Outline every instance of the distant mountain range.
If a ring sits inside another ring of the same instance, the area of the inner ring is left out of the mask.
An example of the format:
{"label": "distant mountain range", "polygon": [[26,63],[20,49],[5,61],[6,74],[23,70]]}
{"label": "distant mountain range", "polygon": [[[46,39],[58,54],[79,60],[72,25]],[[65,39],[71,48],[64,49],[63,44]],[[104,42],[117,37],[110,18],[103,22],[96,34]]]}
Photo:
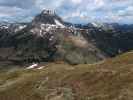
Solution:
{"label": "distant mountain range", "polygon": [[0,60],[2,61],[6,60],[16,62],[30,62],[51,61],[62,60],[72,64],[85,63],[91,63],[107,58],[105,57],[110,57],[115,56],[119,54],[133,49],[133,25],[122,25],[115,23],[110,24],[106,23],[91,23],[84,25],[78,24],[74,24],[67,22],[63,21],[54,11],[50,10],[44,10],[31,21],[33,22],[27,23],[0,23]]}
{"label": "distant mountain range", "polygon": [[0,25],[0,59],[3,61],[19,62],[26,62],[31,63],[29,62],[55,61],[62,60],[71,64],[86,63],[92,63],[101,60],[105,58],[105,56],[104,52],[100,51],[96,46],[90,43],[87,40],[84,36],[85,36],[86,30],[78,28],[76,28],[73,26],[69,26],[68,23],[64,22],[56,13],[50,10],[43,10],[41,14],[37,15],[30,23],[11,23],[13,24],[6,23]]}

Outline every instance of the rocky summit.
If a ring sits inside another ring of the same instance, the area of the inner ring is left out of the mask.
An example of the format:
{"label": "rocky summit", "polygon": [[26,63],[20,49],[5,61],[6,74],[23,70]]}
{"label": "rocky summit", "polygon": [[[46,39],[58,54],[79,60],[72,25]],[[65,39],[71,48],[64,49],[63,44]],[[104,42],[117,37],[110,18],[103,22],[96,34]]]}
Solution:
{"label": "rocky summit", "polygon": [[42,23],[45,24],[57,25],[61,27],[64,27],[64,23],[62,19],[54,12],[56,11],[50,10],[46,10],[46,9],[42,11],[40,15],[39,13],[34,19],[32,22],[32,25],[37,25]]}

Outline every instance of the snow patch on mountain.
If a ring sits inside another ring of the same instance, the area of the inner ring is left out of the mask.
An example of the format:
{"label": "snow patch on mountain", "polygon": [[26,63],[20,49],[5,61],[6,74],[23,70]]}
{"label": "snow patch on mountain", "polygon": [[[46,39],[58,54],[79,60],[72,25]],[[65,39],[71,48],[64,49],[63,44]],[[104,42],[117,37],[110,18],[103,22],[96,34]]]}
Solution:
{"label": "snow patch on mountain", "polygon": [[23,26],[20,25],[19,27],[15,29],[15,32],[17,32],[27,27],[27,25],[21,25]]}
{"label": "snow patch on mountain", "polygon": [[37,67],[39,65],[35,63],[33,63],[33,64],[26,68],[27,69],[32,69]]}
{"label": "snow patch on mountain", "polygon": [[55,19],[54,20],[56,24],[57,25],[61,27],[62,28],[66,27],[62,24],[62,23]]}

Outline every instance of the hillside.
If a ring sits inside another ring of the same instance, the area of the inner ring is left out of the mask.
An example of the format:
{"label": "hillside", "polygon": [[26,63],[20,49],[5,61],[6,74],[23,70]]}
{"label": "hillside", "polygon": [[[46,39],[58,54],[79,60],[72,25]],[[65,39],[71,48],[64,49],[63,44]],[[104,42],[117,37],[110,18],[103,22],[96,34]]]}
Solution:
{"label": "hillside", "polygon": [[122,25],[117,23],[102,23],[101,25],[99,24],[94,23],[92,24],[88,24],[82,27],[85,29],[88,29],[89,32],[87,34],[88,40],[92,40],[93,44],[95,44],[95,46],[108,55],[112,57],[113,55],[113,57],[117,55],[128,51],[133,50],[133,44],[132,46],[133,42],[133,27],[132,23],[131,25],[125,25],[127,24]]}
{"label": "hillside", "polygon": [[74,66],[69,65],[62,62],[52,63],[41,65],[45,68],[41,69],[23,69],[25,68],[18,69],[14,69],[7,71],[1,71],[0,76],[0,100],[133,100],[133,52],[129,52],[122,55],[120,55],[114,58],[108,59],[105,61],[100,62],[95,64],[78,65]]}

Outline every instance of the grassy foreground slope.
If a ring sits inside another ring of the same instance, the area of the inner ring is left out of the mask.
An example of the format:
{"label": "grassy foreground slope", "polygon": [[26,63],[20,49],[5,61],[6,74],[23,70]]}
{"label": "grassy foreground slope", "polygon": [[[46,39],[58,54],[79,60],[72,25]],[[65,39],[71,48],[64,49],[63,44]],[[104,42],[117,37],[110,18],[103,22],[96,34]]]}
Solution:
{"label": "grassy foreground slope", "polygon": [[40,70],[38,69],[31,70],[21,69],[11,70],[7,72],[1,72],[0,75],[0,100],[133,100],[133,52],[129,52],[129,53],[124,54],[112,59],[109,59],[103,62],[91,65],[82,65],[72,66],[62,63],[52,63],[44,66],[46,67]]}

